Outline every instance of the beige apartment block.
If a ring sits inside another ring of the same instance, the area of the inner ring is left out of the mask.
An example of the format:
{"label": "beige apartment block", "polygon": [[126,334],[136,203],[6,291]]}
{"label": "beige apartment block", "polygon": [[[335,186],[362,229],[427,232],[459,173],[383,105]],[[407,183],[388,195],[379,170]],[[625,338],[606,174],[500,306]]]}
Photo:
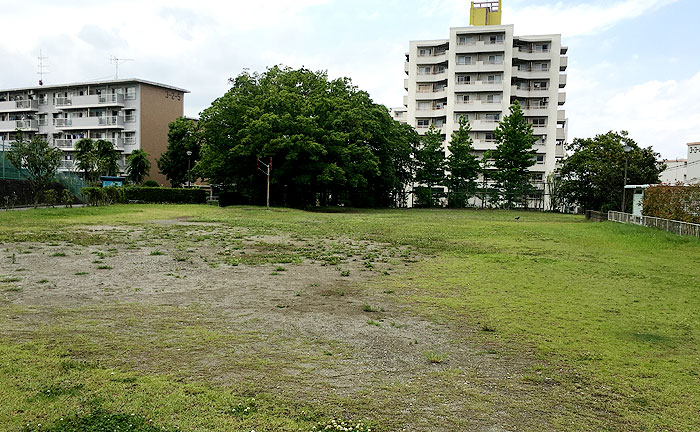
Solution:
{"label": "beige apartment block", "polygon": [[514,36],[514,25],[482,25],[465,27],[451,28],[447,39],[411,41],[406,55],[404,87],[408,94],[404,98],[405,120],[422,135],[433,125],[443,134],[446,153],[452,132],[458,129],[459,118],[464,117],[470,121],[476,154],[482,157],[485,151],[496,148],[494,133],[499,121],[508,114],[510,105],[517,100],[522,106],[526,119],[530,123],[537,138],[535,164],[531,169],[532,181],[538,191],[530,200],[530,206],[547,207],[545,178],[560,166],[567,138],[567,120],[563,107],[566,101],[566,93],[562,91],[566,87],[567,47],[561,45],[561,35]]}
{"label": "beige apartment block", "polygon": [[123,174],[125,169],[125,158],[134,150],[141,149],[147,152],[152,165],[150,177],[162,184],[166,183],[165,177],[158,172],[156,160],[167,148],[168,124],[184,114],[184,97],[187,90],[163,84],[137,79],[119,79],[114,80],[0,90],[0,139],[7,147],[17,139],[17,133],[21,132],[27,136],[39,135],[65,152],[60,170],[76,172],[75,153],[75,143],[82,138],[101,139],[110,141],[121,155],[119,165]]}

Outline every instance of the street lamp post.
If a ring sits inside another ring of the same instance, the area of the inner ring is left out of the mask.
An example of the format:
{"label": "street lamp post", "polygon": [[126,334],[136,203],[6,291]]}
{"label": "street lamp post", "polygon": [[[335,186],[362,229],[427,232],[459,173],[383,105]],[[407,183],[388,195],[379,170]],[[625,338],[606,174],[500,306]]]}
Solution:
{"label": "street lamp post", "polygon": [[628,164],[629,154],[632,149],[632,147],[628,145],[624,145],[623,149],[625,153],[625,159],[624,182],[623,192],[622,207],[622,212],[625,213],[626,209],[626,190],[627,182]]}
{"label": "street lamp post", "polygon": [[187,179],[187,183],[188,187],[191,187],[191,172],[190,174],[191,166],[191,159],[192,151],[189,151],[189,149],[186,153],[188,157],[188,162]]}

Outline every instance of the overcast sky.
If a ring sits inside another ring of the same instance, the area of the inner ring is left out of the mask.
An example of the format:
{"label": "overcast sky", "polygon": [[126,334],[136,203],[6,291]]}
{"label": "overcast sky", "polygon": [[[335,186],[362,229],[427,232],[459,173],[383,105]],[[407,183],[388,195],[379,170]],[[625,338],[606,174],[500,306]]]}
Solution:
{"label": "overcast sky", "polygon": [[[449,27],[468,26],[468,0],[239,0],[221,1],[197,0],[86,0],[36,1],[0,0],[2,18],[0,45],[0,89],[36,85],[39,50],[48,58],[49,70],[43,81],[51,84],[112,78],[115,72],[109,56],[134,59],[120,65],[119,78],[140,78],[187,88],[185,114],[195,116],[228,89],[228,80],[247,68],[257,72],[276,64],[327,70],[331,77],[349,76],[377,102],[396,107],[403,102],[404,56],[409,40],[448,38]],[[569,61],[566,111],[569,119],[569,140],[612,130],[626,129],[641,146],[651,146],[667,158],[686,157],[686,142],[700,141],[700,34],[697,30],[700,4],[697,0],[504,0],[503,24],[515,24],[515,35],[562,33],[564,44],[569,46]]]}

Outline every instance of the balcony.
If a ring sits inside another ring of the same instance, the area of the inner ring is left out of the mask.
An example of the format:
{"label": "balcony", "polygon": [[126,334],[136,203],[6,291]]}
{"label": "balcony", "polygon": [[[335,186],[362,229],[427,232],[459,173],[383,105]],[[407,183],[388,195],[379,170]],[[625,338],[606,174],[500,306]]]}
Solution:
{"label": "balcony", "polygon": [[532,69],[515,66],[512,69],[512,76],[517,78],[530,79],[549,79],[551,74],[550,69]]}
{"label": "balcony", "polygon": [[468,83],[456,84],[455,88],[455,92],[471,92],[486,91],[503,92],[503,81],[474,81]]}
{"label": "balcony", "polygon": [[458,54],[466,53],[489,52],[505,52],[505,45],[503,41],[496,43],[492,43],[485,41],[476,41],[472,43],[458,44],[457,43],[455,51]]}
{"label": "balcony", "polygon": [[0,121],[0,132],[13,132],[19,130],[25,132],[38,132],[38,120],[11,120],[9,121]]}
{"label": "balcony", "polygon": [[72,170],[76,165],[73,160],[63,160],[61,161],[60,162],[59,169],[68,170]]}
{"label": "balcony", "polygon": [[528,97],[540,98],[548,95],[545,94],[551,89],[548,87],[528,87],[513,85],[511,88],[511,96],[523,98],[530,98]]}
{"label": "balcony", "polygon": [[497,62],[481,61],[477,61],[470,64],[459,65],[455,66],[455,72],[465,72],[469,73],[478,72],[500,72],[504,71],[504,65],[503,61]]}
{"label": "balcony", "polygon": [[566,70],[568,66],[568,57],[564,56],[563,55],[560,59],[560,71],[566,71]]}
{"label": "balcony", "polygon": [[426,110],[416,110],[416,117],[442,117],[446,116],[446,111],[447,113],[446,107],[441,107],[443,108],[430,108]]}
{"label": "balcony", "polygon": [[409,72],[409,62],[405,62],[404,65],[404,71],[408,76]]}
{"label": "balcony", "polygon": [[404,96],[403,97],[403,105],[404,107],[408,107],[408,96],[406,95]]}
{"label": "balcony", "polygon": [[558,93],[558,105],[561,106],[565,104],[566,102],[566,93],[562,92]]}
{"label": "balcony", "polygon": [[416,80],[416,81],[421,83],[428,82],[437,82],[442,81],[447,79],[449,77],[446,70],[443,72],[427,74],[418,74]]}
{"label": "balcony", "polygon": [[404,88],[407,92],[409,88],[409,81],[408,79],[404,79]]}
{"label": "balcony", "polygon": [[54,139],[53,142],[55,146],[61,149],[73,149],[75,145],[75,143],[79,140],[69,139]]}
{"label": "balcony", "polygon": [[446,52],[442,52],[425,56],[417,56],[417,63],[424,64],[435,64],[442,63],[448,60],[448,51],[444,51]]}
{"label": "balcony", "polygon": [[502,101],[497,101],[491,102],[484,100],[475,100],[467,102],[457,102],[455,106],[455,111],[464,112],[481,112],[486,111],[499,112],[503,109],[502,105]]}
{"label": "balcony", "polygon": [[[417,128],[416,126],[416,130],[420,135],[424,135],[429,129],[429,127],[422,126],[418,126]],[[447,126],[444,124],[440,126],[435,126],[435,128],[438,132],[442,134],[446,134],[447,132]]]}
{"label": "balcony", "polygon": [[555,157],[560,158],[560,157],[564,157],[566,155],[565,150],[563,143],[558,142],[555,147]]}
{"label": "balcony", "polygon": [[64,130],[83,129],[124,129],[124,118],[119,116],[105,116],[103,117],[88,117],[66,118],[58,118],[54,119],[54,126],[58,129]]}
{"label": "balcony", "polygon": [[38,111],[38,101],[34,100],[23,100],[19,101],[10,101],[0,102],[0,112],[34,112]]}
{"label": "balcony", "polygon": [[557,113],[557,121],[559,124],[563,124],[566,123],[567,119],[566,120],[565,110],[558,110]]}
{"label": "balcony", "polygon": [[560,74],[559,77],[559,88],[561,89],[566,87],[567,83],[567,75],[565,74]]}
{"label": "balcony", "polygon": [[548,108],[549,108],[548,104],[534,104],[530,105],[522,105],[523,112],[525,116],[546,116]]}
{"label": "balcony", "polygon": [[495,130],[498,126],[499,120],[485,119],[480,119],[478,120],[470,120],[470,124],[472,131],[491,131]]}
{"label": "balcony", "polygon": [[547,133],[547,126],[545,125],[532,125],[533,127],[533,135],[546,135]]}
{"label": "balcony", "polygon": [[546,60],[550,59],[551,55],[550,50],[532,50],[520,47],[519,49],[513,51],[513,58],[528,61],[542,60]]}
{"label": "balcony", "polygon": [[61,97],[55,98],[54,103],[57,108],[62,109],[79,109],[97,107],[124,107],[124,96],[120,94],[108,94],[106,95],[87,95],[83,96]]}
{"label": "balcony", "polygon": [[560,141],[565,141],[566,139],[566,130],[563,128],[557,128],[556,137],[557,140]]}
{"label": "balcony", "polygon": [[417,92],[416,95],[416,100],[430,100],[443,99],[447,97],[447,91],[445,90],[441,90],[439,91],[421,92]]}

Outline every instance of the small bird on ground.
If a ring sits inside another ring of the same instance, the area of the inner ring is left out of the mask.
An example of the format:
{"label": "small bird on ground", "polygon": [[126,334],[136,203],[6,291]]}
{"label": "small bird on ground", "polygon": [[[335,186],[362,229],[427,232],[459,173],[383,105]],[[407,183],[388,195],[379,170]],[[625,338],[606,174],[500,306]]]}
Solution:
{"label": "small bird on ground", "polygon": [[520,220],[520,217],[519,216],[515,218],[516,221]]}

